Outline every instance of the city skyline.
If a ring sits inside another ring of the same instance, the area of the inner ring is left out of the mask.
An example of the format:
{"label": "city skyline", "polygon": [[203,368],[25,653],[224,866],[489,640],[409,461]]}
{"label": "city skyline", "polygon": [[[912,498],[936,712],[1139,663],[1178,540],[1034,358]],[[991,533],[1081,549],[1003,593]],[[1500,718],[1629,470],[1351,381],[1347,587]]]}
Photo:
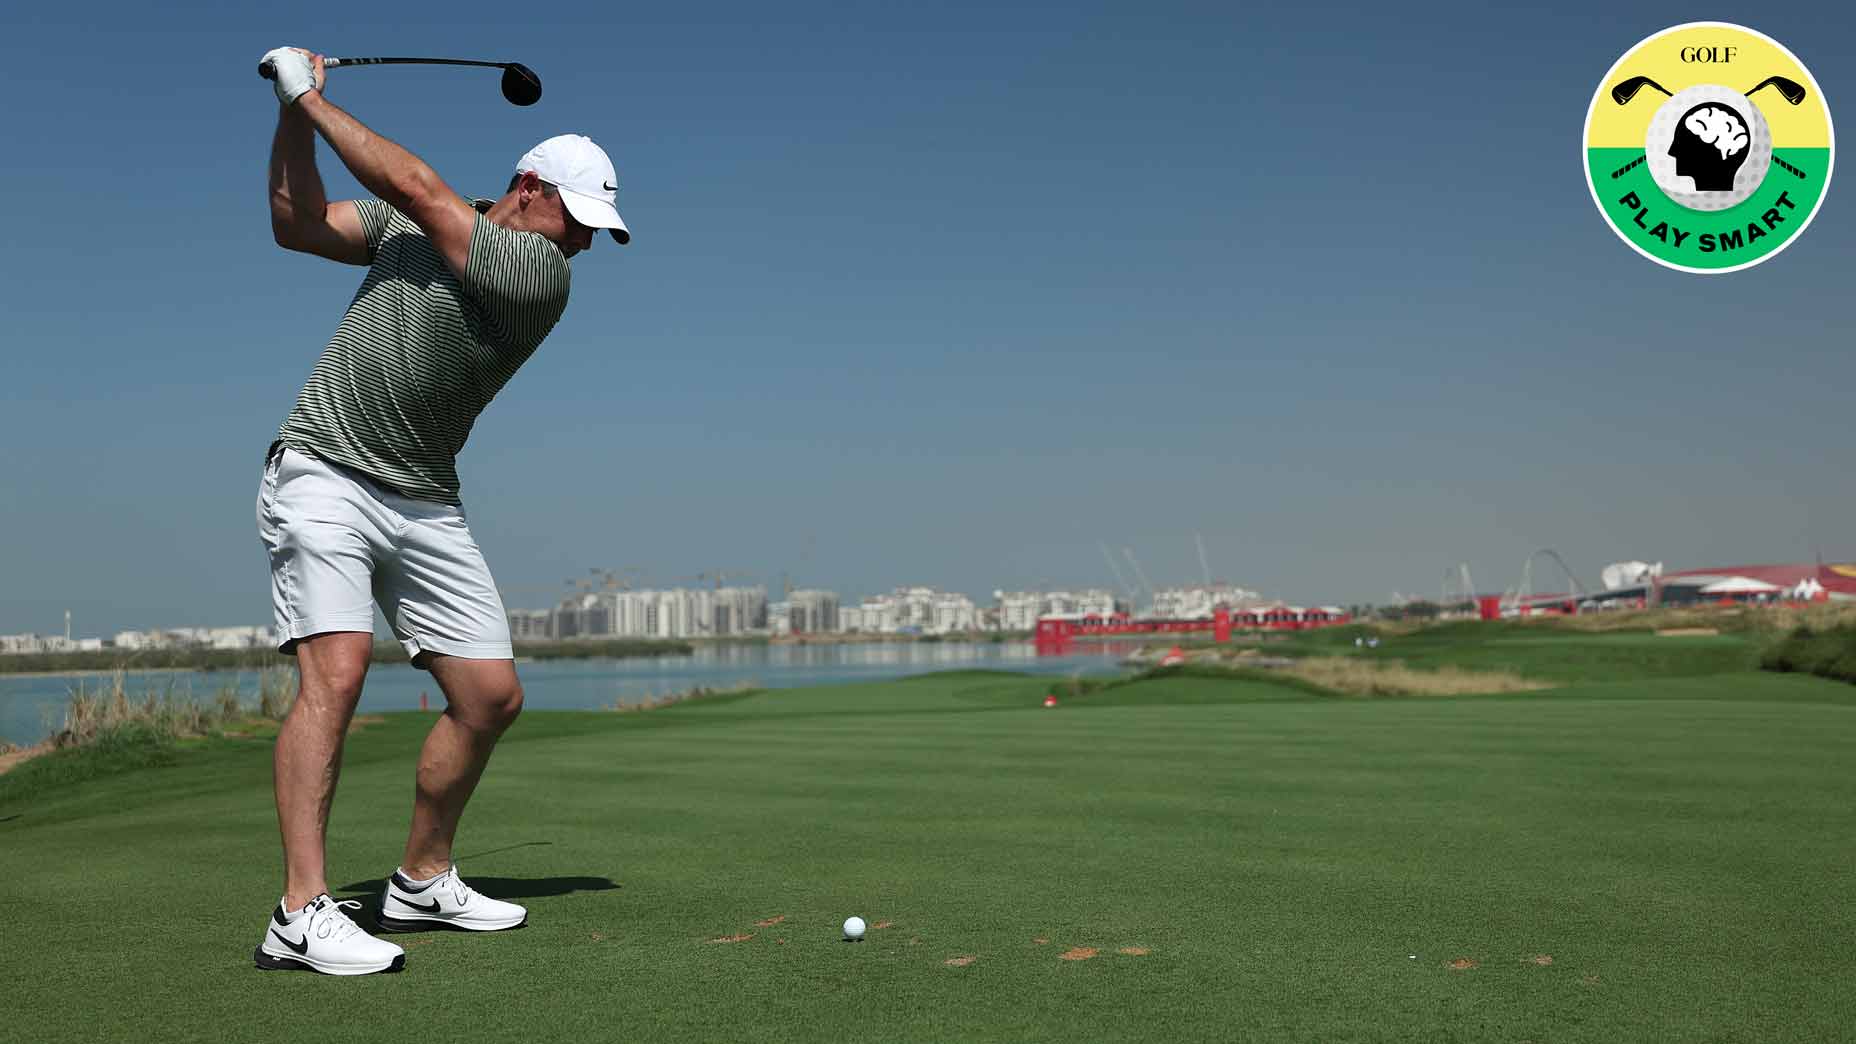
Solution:
{"label": "city skyline", "polygon": [[[1768,264],[1722,277],[1670,272],[1633,253],[1607,226],[1586,185],[1581,126],[1606,70],[1636,41],[1687,17],[1659,5],[1578,3],[1530,12],[1451,2],[1254,9],[1202,2],[958,5],[850,10],[826,5],[562,12],[518,25],[478,0],[411,14],[341,1],[299,15],[181,4],[30,9],[3,42],[10,76],[36,99],[0,115],[20,156],[132,156],[136,205],[98,206],[115,177],[101,159],[40,182],[0,254],[10,353],[0,392],[0,633],[61,630],[64,610],[98,633],[166,623],[268,620],[268,579],[252,513],[264,454],[362,273],[281,250],[271,241],[263,177],[277,103],[252,67],[266,49],[290,43],[334,53],[477,53],[485,25],[549,85],[537,106],[508,106],[470,70],[340,69],[329,78],[334,101],[427,160],[460,193],[495,194],[533,143],[564,130],[590,134],[613,154],[634,242],[579,255],[565,318],[483,415],[458,461],[472,532],[505,589],[553,587],[592,568],[642,568],[660,580],[743,569],[764,582],[863,593],[912,578],[979,597],[997,587],[1112,586],[1129,547],[1155,586],[1202,579],[1201,537],[1212,577],[1299,602],[1347,605],[1429,595],[1463,562],[1484,591],[1514,586],[1535,549],[1552,547],[1589,583],[1608,562],[1729,563],[1856,559],[1856,493],[1841,476],[1856,372],[1842,287],[1856,260],[1856,214],[1833,183],[1809,229]],[[1808,63],[1834,117],[1856,93],[1856,69],[1836,58],[1856,11],[1808,4],[1761,12],[1753,24]],[[320,168],[333,198],[362,194],[325,147]],[[164,118],[126,102],[121,83],[156,84]],[[180,24],[198,61],[172,62],[161,46]],[[615,64],[610,39],[638,42]]]}

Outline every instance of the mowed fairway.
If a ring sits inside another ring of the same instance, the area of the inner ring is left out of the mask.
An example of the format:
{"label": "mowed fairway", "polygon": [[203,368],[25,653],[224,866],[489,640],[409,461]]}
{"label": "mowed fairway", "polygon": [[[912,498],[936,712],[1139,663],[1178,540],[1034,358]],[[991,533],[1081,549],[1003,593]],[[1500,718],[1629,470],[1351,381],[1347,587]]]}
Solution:
{"label": "mowed fairway", "polygon": [[[1253,681],[1163,677],[1039,707],[1048,682],[982,673],[721,699],[636,714],[530,713],[505,740],[467,817],[458,859],[467,881],[531,907],[530,927],[499,935],[412,934],[405,974],[354,979],[255,972],[249,959],[279,888],[268,743],[222,740],[161,767],[16,799],[0,788],[0,944],[8,1040],[1381,1040],[1470,1041],[1829,1040],[1856,1036],[1856,688],[1803,677],[1736,674],[1596,683],[1516,697],[1346,700]],[[352,735],[331,831],[332,883],[371,906],[404,841],[414,755],[429,717],[405,713]],[[838,942],[839,922],[856,913],[875,926],[861,945]]]}

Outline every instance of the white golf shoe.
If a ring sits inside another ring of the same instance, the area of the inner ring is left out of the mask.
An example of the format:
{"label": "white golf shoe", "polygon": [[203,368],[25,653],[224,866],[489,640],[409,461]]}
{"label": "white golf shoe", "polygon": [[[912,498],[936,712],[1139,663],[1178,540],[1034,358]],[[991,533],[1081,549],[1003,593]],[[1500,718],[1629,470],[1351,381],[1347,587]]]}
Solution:
{"label": "white golf shoe", "polygon": [[398,869],[389,877],[384,891],[379,922],[384,931],[416,931],[437,928],[449,928],[473,931],[496,931],[520,927],[526,922],[527,911],[524,907],[478,894],[458,877],[457,867],[453,865],[440,876],[424,882],[415,882]]}
{"label": "white golf shoe", "polygon": [[311,970],[332,975],[353,975],[402,971],[405,960],[404,951],[396,944],[370,936],[352,921],[344,909],[361,909],[359,901],[336,902],[325,894],[315,898],[294,916],[286,916],[281,902],[268,921],[264,938],[254,953],[254,962],[260,970]]}

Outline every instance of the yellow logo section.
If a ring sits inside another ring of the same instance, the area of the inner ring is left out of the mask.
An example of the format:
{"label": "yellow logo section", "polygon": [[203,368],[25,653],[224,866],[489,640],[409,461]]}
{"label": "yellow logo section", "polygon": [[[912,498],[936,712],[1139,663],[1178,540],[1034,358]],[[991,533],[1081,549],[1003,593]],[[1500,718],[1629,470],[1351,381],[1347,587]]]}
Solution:
{"label": "yellow logo section", "polygon": [[[1827,148],[1831,146],[1831,127],[1825,103],[1808,71],[1794,56],[1769,38],[1738,26],[1709,23],[1674,28],[1641,43],[1620,60],[1600,88],[1601,95],[1630,77],[1643,76],[1673,92],[1704,84],[1735,88],[1744,94],[1769,77],[1780,76],[1810,88],[1808,96],[1795,106],[1783,103],[1783,95],[1774,94],[1767,105],[1768,86],[1755,95],[1776,147]],[[1617,105],[1602,96],[1592,108],[1586,136],[1586,148],[1641,148],[1656,106],[1648,102],[1664,97],[1646,85],[1649,96],[1640,104]]]}

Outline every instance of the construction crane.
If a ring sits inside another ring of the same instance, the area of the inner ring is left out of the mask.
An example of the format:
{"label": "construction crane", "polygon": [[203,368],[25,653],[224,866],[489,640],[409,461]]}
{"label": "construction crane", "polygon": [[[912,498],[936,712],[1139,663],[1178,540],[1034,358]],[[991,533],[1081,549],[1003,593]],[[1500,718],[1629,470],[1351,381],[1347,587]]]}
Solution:
{"label": "construction crane", "polygon": [[712,581],[715,589],[720,590],[729,578],[744,580],[754,579],[754,574],[739,570],[714,570],[699,573],[693,578],[699,581]]}
{"label": "construction crane", "polygon": [[1138,600],[1138,594],[1131,585],[1127,582],[1104,541],[1098,541],[1099,547],[1119,587],[1128,595],[1129,607],[1133,608]]}
{"label": "construction crane", "polygon": [[1151,603],[1156,600],[1157,595],[1146,575],[1140,566],[1130,547],[1123,547],[1123,553],[1132,567],[1135,575],[1146,589]]}
{"label": "construction crane", "polygon": [[644,572],[639,566],[627,566],[616,569],[595,568],[588,571],[600,579],[600,588],[608,592],[634,589],[642,580]]}

